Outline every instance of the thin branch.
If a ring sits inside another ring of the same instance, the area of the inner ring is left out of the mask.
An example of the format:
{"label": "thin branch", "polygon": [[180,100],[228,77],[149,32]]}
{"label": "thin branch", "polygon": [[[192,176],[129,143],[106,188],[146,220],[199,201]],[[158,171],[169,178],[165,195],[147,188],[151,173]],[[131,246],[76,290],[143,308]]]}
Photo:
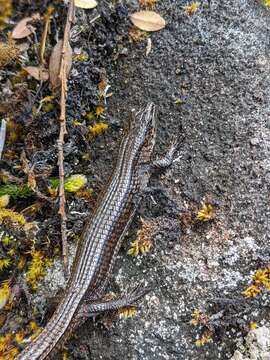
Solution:
{"label": "thin branch", "polygon": [[59,176],[59,214],[61,218],[62,251],[64,267],[65,274],[67,278],[68,272],[68,253],[66,231],[66,220],[67,220],[65,208],[66,200],[65,201],[64,180],[65,175],[64,170],[64,155],[63,151],[64,141],[64,137],[67,132],[66,127],[66,108],[67,86],[67,60],[66,56],[69,43],[71,25],[74,19],[75,11],[74,0],[70,0],[64,33],[60,69],[59,77],[61,82],[60,112],[60,116],[59,119],[60,123],[60,127],[58,143],[58,154]]}
{"label": "thin branch", "polygon": [[3,150],[5,142],[6,134],[6,121],[4,120],[2,120],[0,132],[0,161],[1,159]]}

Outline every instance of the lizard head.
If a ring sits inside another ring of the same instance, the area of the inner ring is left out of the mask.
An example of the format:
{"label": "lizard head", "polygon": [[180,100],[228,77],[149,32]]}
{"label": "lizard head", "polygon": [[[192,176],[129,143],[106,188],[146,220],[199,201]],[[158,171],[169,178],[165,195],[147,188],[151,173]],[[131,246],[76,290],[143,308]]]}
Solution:
{"label": "lizard head", "polygon": [[145,108],[144,108],[137,113],[135,118],[135,122],[130,133],[130,139],[133,143],[131,145],[133,149],[133,153],[136,157],[137,153],[139,157],[139,162],[148,162],[152,153],[155,144],[156,134],[156,109],[154,103],[148,103]]}

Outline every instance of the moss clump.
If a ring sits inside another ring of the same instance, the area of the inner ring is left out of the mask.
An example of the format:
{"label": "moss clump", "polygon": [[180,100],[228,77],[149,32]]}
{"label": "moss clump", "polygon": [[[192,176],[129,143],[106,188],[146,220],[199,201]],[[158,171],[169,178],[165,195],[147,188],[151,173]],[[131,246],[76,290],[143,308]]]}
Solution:
{"label": "moss clump", "polygon": [[204,222],[212,220],[215,218],[215,214],[213,206],[210,204],[203,204],[201,209],[199,210],[197,215],[197,219]]}
{"label": "moss clump", "polygon": [[256,271],[252,277],[252,282],[250,286],[249,286],[243,291],[243,295],[248,298],[252,297],[256,297],[258,294],[262,293],[263,290],[267,290],[270,291],[270,267],[265,267],[267,268],[260,268]]}
{"label": "moss clump", "polygon": [[90,200],[92,199],[94,190],[91,188],[86,188],[88,189],[83,189],[76,192],[76,196],[77,198],[81,198],[86,200]]}
{"label": "moss clump", "polygon": [[[3,309],[7,303],[10,297],[11,291],[10,284],[8,280],[7,280],[3,282],[0,288],[0,309]],[[0,353],[1,351],[1,344],[0,346]]]}
{"label": "moss clump", "polygon": [[12,360],[16,358],[20,351],[21,344],[25,342],[29,342],[29,338],[31,341],[39,335],[42,330],[36,323],[35,321],[30,321],[30,323],[24,328],[15,333],[7,333],[4,335],[0,336],[0,360]]}
{"label": "moss clump", "polygon": [[16,47],[14,42],[10,40],[9,42],[5,43],[4,42],[0,42],[0,68],[5,66],[7,65],[18,58],[19,54],[19,49]]}
{"label": "moss clump", "polygon": [[2,271],[9,267],[10,267],[11,263],[11,259],[9,258],[2,258],[4,259],[0,259],[0,271]]}
{"label": "moss clump", "polygon": [[206,330],[202,335],[200,338],[195,341],[195,345],[198,347],[201,347],[208,343],[213,341],[212,337],[212,333],[210,331]]}
{"label": "moss clump", "polygon": [[76,61],[80,62],[84,62],[88,60],[88,55],[85,53],[80,53],[82,54],[78,54],[73,57],[73,60]]}
{"label": "moss clump", "polygon": [[24,225],[26,224],[26,220],[23,215],[20,214],[10,209],[8,209],[0,208],[0,223],[4,222],[7,219],[11,221],[12,223],[16,223],[20,225]]}
{"label": "moss clump", "polygon": [[204,313],[197,309],[195,309],[192,314],[192,320],[190,322],[193,326],[206,325],[209,320],[209,317]]}
{"label": "moss clump", "polygon": [[12,1],[10,0],[0,0],[0,30],[2,30],[5,26],[7,18],[11,16],[12,12]]}
{"label": "moss clump", "polygon": [[27,283],[31,286],[33,290],[36,290],[38,283],[46,274],[46,270],[49,265],[51,265],[51,260],[45,257],[46,256],[39,251],[33,248],[30,253],[32,257],[32,259],[28,270],[26,274],[26,279]]}
{"label": "moss clump", "polygon": [[197,12],[200,6],[200,3],[198,2],[193,2],[185,6],[184,7],[185,13],[188,15],[192,15]]}
{"label": "moss clump", "polygon": [[119,315],[122,317],[126,318],[130,317],[134,317],[136,315],[137,311],[137,310],[136,306],[128,306],[130,307],[126,307],[119,309]]}
{"label": "moss clump", "polygon": [[88,126],[88,127],[90,134],[90,138],[93,137],[97,136],[105,132],[108,128],[108,124],[104,122],[100,122],[93,125]]}
{"label": "moss clump", "polygon": [[154,234],[158,229],[158,225],[153,221],[149,221],[141,220],[142,222],[142,227],[137,233],[137,238],[135,241],[131,242],[131,245],[128,251],[128,255],[137,256],[140,254],[145,254],[143,253],[149,252],[153,245],[153,243],[152,239],[154,235]]}
{"label": "moss clump", "polygon": [[268,8],[270,8],[270,0],[264,0],[264,5]]}

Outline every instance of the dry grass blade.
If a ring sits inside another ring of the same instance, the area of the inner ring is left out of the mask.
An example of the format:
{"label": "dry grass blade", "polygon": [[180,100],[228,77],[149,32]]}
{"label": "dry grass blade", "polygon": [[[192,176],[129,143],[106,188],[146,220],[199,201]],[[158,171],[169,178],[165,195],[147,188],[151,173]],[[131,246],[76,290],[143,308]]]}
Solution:
{"label": "dry grass blade", "polygon": [[152,42],[150,37],[148,38],[147,39],[147,44],[146,51],[146,55],[147,57],[150,53],[152,48]]}
{"label": "dry grass blade", "polygon": [[140,11],[131,15],[130,18],[131,22],[137,27],[142,30],[147,31],[156,31],[160,30],[165,27],[166,23],[164,19],[157,13],[153,11]]}
{"label": "dry grass blade", "polygon": [[6,134],[6,121],[4,120],[2,120],[0,132],[0,161],[1,159],[3,150],[5,142]]}
{"label": "dry grass blade", "polygon": [[46,44],[47,36],[48,35],[51,18],[52,12],[53,14],[54,8],[51,6],[49,6],[47,10],[47,12],[44,16],[44,29],[42,35],[42,39],[41,39],[39,52],[40,58],[41,63],[44,64],[45,60],[44,61],[44,56]]}
{"label": "dry grass blade", "polygon": [[[54,47],[50,58],[49,65],[49,71],[50,83],[53,89],[57,88],[61,85],[60,74],[60,67],[62,59],[63,40],[59,40],[55,46]],[[72,49],[68,41],[67,44],[65,52],[65,64],[66,62],[65,69],[66,75],[67,77],[69,73],[72,65]]]}
{"label": "dry grass blade", "polygon": [[97,2],[94,0],[75,0],[75,6],[80,8],[89,9],[95,8],[97,6]]}

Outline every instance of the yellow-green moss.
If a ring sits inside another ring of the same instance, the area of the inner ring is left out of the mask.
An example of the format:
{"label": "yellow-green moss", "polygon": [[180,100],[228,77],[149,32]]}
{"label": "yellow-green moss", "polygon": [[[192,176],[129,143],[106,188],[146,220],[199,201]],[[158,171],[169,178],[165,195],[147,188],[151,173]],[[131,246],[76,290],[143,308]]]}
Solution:
{"label": "yellow-green moss", "polygon": [[1,271],[7,268],[11,265],[11,259],[9,258],[2,258],[4,259],[0,259],[0,271]]}
{"label": "yellow-green moss", "polygon": [[97,117],[101,116],[105,111],[105,108],[102,106],[97,106],[95,110],[95,113]]}
{"label": "yellow-green moss", "polygon": [[198,2],[193,2],[185,6],[184,7],[185,13],[188,15],[192,15],[197,12],[200,6],[200,3]]}
{"label": "yellow-green moss", "polygon": [[214,219],[215,215],[214,209],[212,205],[208,204],[203,204],[201,209],[198,212],[197,216],[198,220],[205,222]]}
{"label": "yellow-green moss", "polygon": [[100,123],[97,123],[92,126],[93,125],[88,126],[89,131],[92,137],[94,137],[101,134],[107,130],[108,128],[108,124],[103,122],[98,122]]}
{"label": "yellow-green moss", "polygon": [[204,313],[197,309],[195,309],[191,315],[192,316],[192,320],[190,322],[193,326],[204,325],[209,321],[209,317],[205,314]]}
{"label": "yellow-green moss", "polygon": [[23,215],[22,215],[18,213],[13,210],[10,209],[0,208],[0,223],[2,222],[6,219],[8,219],[14,223],[17,223],[21,225],[25,225],[26,224],[26,220]]}
{"label": "yellow-green moss", "polygon": [[0,359],[3,360],[14,360],[20,351],[19,349],[21,345],[25,342],[26,338],[27,338],[28,343],[30,338],[31,341],[39,335],[42,330],[36,323],[35,321],[30,321],[30,323],[23,329],[21,329],[15,333],[7,333],[4,335],[0,336]]}
{"label": "yellow-green moss", "polygon": [[4,308],[8,301],[10,296],[11,292],[9,281],[4,281],[1,286],[0,289],[0,309]]}
{"label": "yellow-green moss", "polygon": [[270,8],[270,0],[264,0],[264,5],[268,8]]}
{"label": "yellow-green moss", "polygon": [[259,325],[255,322],[251,321],[249,324],[249,326],[251,330],[255,330],[258,326]]}
{"label": "yellow-green moss", "polygon": [[256,271],[252,277],[252,283],[243,291],[243,295],[246,297],[255,297],[259,294],[264,290],[270,291],[270,267],[266,267],[264,268],[260,268]]}
{"label": "yellow-green moss", "polygon": [[259,289],[256,285],[252,285],[248,287],[243,293],[244,296],[247,297],[256,297],[260,292],[261,294],[261,289]]}
{"label": "yellow-green moss", "polygon": [[0,30],[2,30],[5,26],[5,25],[7,18],[11,16],[12,12],[12,0],[0,0]]}
{"label": "yellow-green moss", "polygon": [[130,307],[126,307],[119,309],[119,313],[121,317],[125,317],[126,318],[135,316],[137,312],[137,310],[135,306],[128,306]]}
{"label": "yellow-green moss", "polygon": [[39,251],[34,249],[32,249],[31,253],[32,259],[28,270],[26,274],[26,280],[27,282],[32,288],[34,291],[37,287],[38,283],[46,274],[46,270],[49,265],[51,265],[51,260],[45,257],[46,256]]}
{"label": "yellow-green moss", "polygon": [[73,56],[73,60],[75,61],[84,62],[88,60],[88,56],[87,54],[83,52],[84,53],[78,54]]}
{"label": "yellow-green moss", "polygon": [[134,256],[138,256],[139,254],[143,254],[147,252],[149,252],[153,245],[152,237],[153,237],[155,230],[156,232],[157,227],[156,223],[152,221],[148,221],[142,220],[142,225],[141,229],[138,230],[137,235],[137,239],[131,243],[130,247],[128,251],[128,254]]}
{"label": "yellow-green moss", "polygon": [[195,341],[195,345],[198,347],[201,347],[208,343],[213,341],[212,339],[212,335],[210,331],[206,330],[202,335],[200,338]]}
{"label": "yellow-green moss", "polygon": [[80,174],[76,174],[71,176],[66,180],[65,179],[64,187],[66,191],[74,193],[81,189],[86,185],[87,181],[87,179],[85,175]]}

